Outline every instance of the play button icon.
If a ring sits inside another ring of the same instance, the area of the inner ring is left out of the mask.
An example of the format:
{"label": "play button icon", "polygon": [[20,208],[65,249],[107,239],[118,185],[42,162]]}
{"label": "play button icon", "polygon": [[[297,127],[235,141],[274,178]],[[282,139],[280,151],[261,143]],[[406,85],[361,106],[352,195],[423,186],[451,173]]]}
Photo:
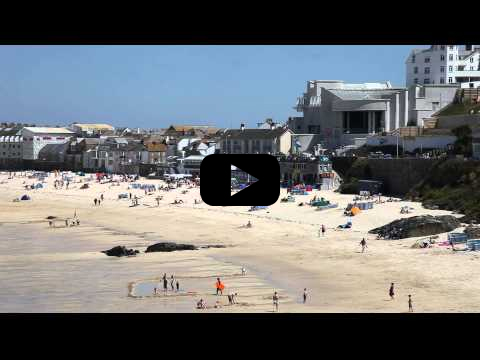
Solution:
{"label": "play button icon", "polygon": [[[209,205],[216,206],[266,206],[271,205],[277,201],[280,193],[280,169],[279,164],[276,158],[270,155],[264,154],[214,154],[204,158],[201,164],[200,171],[200,194],[204,202]],[[235,194],[231,194],[232,165],[236,168],[242,171],[250,178],[256,181],[241,190]]]}

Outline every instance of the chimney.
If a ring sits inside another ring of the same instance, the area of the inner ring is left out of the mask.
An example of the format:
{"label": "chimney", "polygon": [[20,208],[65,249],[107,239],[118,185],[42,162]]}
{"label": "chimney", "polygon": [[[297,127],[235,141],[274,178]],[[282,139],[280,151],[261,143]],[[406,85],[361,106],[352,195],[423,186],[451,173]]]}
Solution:
{"label": "chimney", "polygon": [[240,129],[242,130],[240,131],[244,131],[245,130],[245,126],[244,123],[241,123]]}

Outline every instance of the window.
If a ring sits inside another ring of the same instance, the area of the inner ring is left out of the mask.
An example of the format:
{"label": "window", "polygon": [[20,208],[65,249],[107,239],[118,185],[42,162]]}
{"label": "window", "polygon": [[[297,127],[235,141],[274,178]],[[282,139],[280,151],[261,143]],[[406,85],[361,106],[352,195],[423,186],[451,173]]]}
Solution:
{"label": "window", "polygon": [[425,67],[424,72],[426,74],[430,74],[430,68],[429,67]]}
{"label": "window", "polygon": [[412,63],[415,63],[416,57],[415,55],[412,55]]}
{"label": "window", "polygon": [[445,66],[441,66],[440,68],[440,72],[443,73],[445,72]]}
{"label": "window", "polygon": [[445,45],[440,45],[440,49],[442,50],[445,50]]}
{"label": "window", "polygon": [[418,78],[415,78],[414,81],[415,84],[418,84]]}
{"label": "window", "polygon": [[452,50],[454,49],[454,46],[449,46],[449,49]]}
{"label": "window", "polygon": [[449,77],[448,79],[448,83],[453,83],[452,77]]}
{"label": "window", "polygon": [[445,82],[445,78],[441,77],[440,80],[440,84],[444,84]]}
{"label": "window", "polygon": [[443,61],[445,60],[445,56],[443,54],[440,56],[440,60]]}
{"label": "window", "polygon": [[430,79],[429,78],[425,78],[424,80],[424,84],[430,84]]}
{"label": "window", "polygon": [[453,66],[449,66],[449,72],[452,72],[453,70]]}
{"label": "window", "polygon": [[470,66],[470,70],[474,70],[474,66]]}
{"label": "window", "polygon": [[449,56],[449,60],[452,61],[453,61],[453,54],[450,54]]}
{"label": "window", "polygon": [[424,59],[425,63],[429,63],[430,61],[430,57],[427,57]]}
{"label": "window", "polygon": [[457,69],[459,71],[464,71],[465,70],[465,66],[458,66]]}
{"label": "window", "polygon": [[417,74],[418,72],[418,67],[414,67],[414,74]]}
{"label": "window", "polygon": [[474,57],[471,57],[470,60],[471,63],[475,62],[474,61]]}

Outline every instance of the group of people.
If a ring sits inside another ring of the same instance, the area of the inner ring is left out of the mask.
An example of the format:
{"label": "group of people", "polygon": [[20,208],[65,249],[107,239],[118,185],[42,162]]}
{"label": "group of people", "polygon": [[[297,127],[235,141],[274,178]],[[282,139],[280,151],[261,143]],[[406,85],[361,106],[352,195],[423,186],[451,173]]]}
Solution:
{"label": "group of people", "polygon": [[[178,279],[175,278],[173,274],[171,275],[170,279],[167,279],[167,275],[165,272],[162,277],[163,289],[164,294],[166,295],[168,291],[168,286],[170,281],[170,287],[172,292],[179,292],[180,290],[180,285]],[[157,295],[159,291],[159,288],[155,287],[154,290],[154,294]]]}
{"label": "group of people", "polygon": [[100,206],[101,202],[105,201],[104,200],[104,196],[105,195],[101,194],[99,199],[95,198],[94,198],[93,202],[94,200],[94,206]]}
{"label": "group of people", "polygon": [[[389,290],[389,295],[391,300],[394,300],[395,296],[395,292],[394,283],[391,283]],[[411,294],[409,294],[408,297],[408,306],[409,312],[413,312],[413,303]]]}

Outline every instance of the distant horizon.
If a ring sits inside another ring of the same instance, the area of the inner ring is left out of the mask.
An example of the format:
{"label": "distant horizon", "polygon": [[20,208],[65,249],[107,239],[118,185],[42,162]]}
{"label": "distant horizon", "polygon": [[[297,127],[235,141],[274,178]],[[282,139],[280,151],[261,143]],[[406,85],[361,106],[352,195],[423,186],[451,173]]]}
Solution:
{"label": "distant horizon", "polygon": [[0,65],[4,71],[0,74],[0,123],[26,123],[41,126],[68,126],[74,123],[106,123],[118,127],[149,129],[166,128],[172,124],[209,125],[221,128],[238,128],[241,122],[250,128],[270,117],[277,123],[285,123],[289,117],[302,115],[293,109],[297,98],[302,95],[309,80],[341,80],[347,83],[382,82],[389,81],[395,87],[405,87],[405,60],[414,45],[403,46],[397,45],[367,46],[359,45],[337,46],[118,46],[10,46],[0,46]]}

